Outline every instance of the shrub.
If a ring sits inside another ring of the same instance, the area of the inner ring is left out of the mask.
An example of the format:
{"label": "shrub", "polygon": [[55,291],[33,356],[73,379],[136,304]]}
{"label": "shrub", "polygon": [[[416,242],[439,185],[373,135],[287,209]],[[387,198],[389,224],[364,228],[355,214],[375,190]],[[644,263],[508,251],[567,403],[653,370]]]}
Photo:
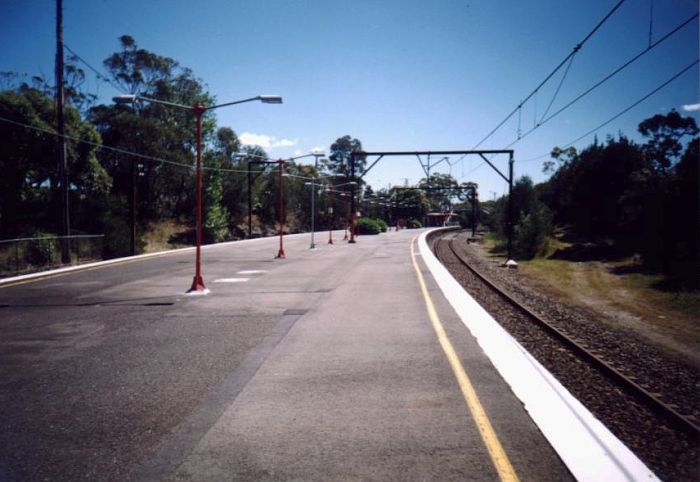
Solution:
{"label": "shrub", "polygon": [[388,227],[387,223],[383,220],[381,219],[377,219],[376,221],[378,224],[381,230],[382,233],[387,232],[388,228]]}
{"label": "shrub", "polygon": [[26,253],[28,262],[34,265],[41,266],[50,264],[54,257],[54,253],[56,249],[56,239],[44,239],[55,236],[54,234],[38,230],[34,233],[33,238],[43,238],[28,242],[27,253]]}
{"label": "shrub", "polygon": [[422,227],[422,223],[418,220],[417,219],[413,219],[408,222],[408,228],[412,229],[416,228],[420,228]]}
{"label": "shrub", "polygon": [[355,224],[357,231],[357,233],[365,235],[369,234],[374,235],[379,234],[382,230],[380,224],[375,220],[369,218],[361,217],[356,220]]}
{"label": "shrub", "polygon": [[543,204],[539,203],[530,214],[523,215],[514,228],[513,246],[514,256],[519,259],[531,259],[545,251],[552,231],[552,214]]}

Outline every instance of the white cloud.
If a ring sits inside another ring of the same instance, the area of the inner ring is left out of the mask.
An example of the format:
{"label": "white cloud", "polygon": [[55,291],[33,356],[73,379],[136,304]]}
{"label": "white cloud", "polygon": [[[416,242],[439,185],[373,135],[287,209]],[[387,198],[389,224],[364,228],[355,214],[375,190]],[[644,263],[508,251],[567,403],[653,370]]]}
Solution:
{"label": "white cloud", "polygon": [[298,139],[284,139],[286,138],[279,139],[273,136],[262,134],[257,134],[245,132],[238,137],[242,145],[256,145],[262,147],[263,149],[270,150],[283,147],[292,147],[298,144]]}
{"label": "white cloud", "polygon": [[700,103],[695,103],[697,104],[690,104],[684,105],[682,106],[683,110],[687,112],[700,111]]}

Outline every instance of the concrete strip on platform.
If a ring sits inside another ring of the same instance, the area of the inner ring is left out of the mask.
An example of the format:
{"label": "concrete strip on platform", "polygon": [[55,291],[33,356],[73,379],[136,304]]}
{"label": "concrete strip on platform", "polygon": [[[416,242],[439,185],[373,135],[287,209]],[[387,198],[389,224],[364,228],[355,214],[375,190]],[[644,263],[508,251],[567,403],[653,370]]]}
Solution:
{"label": "concrete strip on platform", "polygon": [[419,244],[424,262],[428,265],[443,292],[481,347],[516,395],[522,402],[532,418],[575,477],[579,480],[603,481],[616,480],[658,480],[655,474],[576,399],[472,298],[435,257],[426,242],[427,231],[420,236]]}

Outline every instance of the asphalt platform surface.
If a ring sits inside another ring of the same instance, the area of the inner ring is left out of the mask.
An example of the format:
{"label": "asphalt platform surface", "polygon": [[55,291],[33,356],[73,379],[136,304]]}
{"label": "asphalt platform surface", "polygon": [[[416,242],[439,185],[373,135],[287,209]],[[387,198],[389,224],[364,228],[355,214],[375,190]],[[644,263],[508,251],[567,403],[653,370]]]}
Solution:
{"label": "asphalt platform surface", "polygon": [[[309,249],[309,234],[285,237],[286,259],[275,259],[279,241],[273,238],[205,247],[202,274],[211,293],[205,296],[185,296],[194,275],[194,251],[186,251],[111,265],[0,287],[0,481],[51,480],[500,480],[430,319],[409,248],[418,231],[408,230],[361,237],[351,246],[336,231],[334,245],[327,244],[327,233],[316,233],[316,250]],[[522,480],[569,480],[570,474],[444,298],[418,255],[416,259],[443,327],[467,373],[515,473]]]}

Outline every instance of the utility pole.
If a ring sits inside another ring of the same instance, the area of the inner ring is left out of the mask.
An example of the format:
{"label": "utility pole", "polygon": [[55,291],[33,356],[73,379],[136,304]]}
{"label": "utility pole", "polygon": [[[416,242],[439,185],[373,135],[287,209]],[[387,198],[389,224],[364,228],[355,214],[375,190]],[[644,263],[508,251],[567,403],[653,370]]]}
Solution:
{"label": "utility pole", "polygon": [[66,264],[70,264],[70,228],[69,205],[69,194],[67,157],[65,141],[65,116],[64,109],[65,105],[64,84],[63,31],[63,0],[57,0],[56,25],[56,37],[57,41],[55,66],[56,88],[57,127],[58,135],[58,169],[61,193],[62,233],[65,236],[64,241],[61,245],[61,253],[62,263]]}

